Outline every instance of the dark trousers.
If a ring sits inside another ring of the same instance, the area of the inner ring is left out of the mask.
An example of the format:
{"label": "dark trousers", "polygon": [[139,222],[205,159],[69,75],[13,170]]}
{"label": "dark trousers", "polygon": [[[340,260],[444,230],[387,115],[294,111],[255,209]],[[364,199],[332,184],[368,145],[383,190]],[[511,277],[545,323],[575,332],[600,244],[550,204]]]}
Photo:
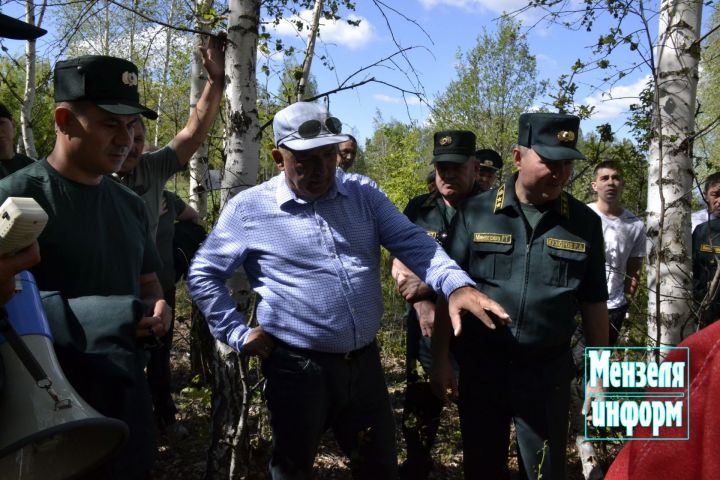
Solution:
{"label": "dark trousers", "polygon": [[[403,478],[416,480],[427,477],[432,465],[432,457],[431,452],[439,427],[443,403],[432,391],[427,378],[431,370],[432,359],[431,352],[431,338],[422,336],[418,320],[414,315],[408,315],[407,320],[406,379],[406,386],[403,409],[402,430],[407,449],[407,459],[401,472]],[[453,365],[457,374],[457,366],[453,360]],[[418,362],[422,368],[423,372],[419,371]]]}
{"label": "dark trousers", "polygon": [[153,403],[155,417],[159,427],[163,429],[176,421],[177,410],[171,394],[171,379],[170,356],[174,331],[175,287],[170,290],[164,292],[164,296],[172,311],[172,317],[169,331],[160,339],[161,345],[151,350],[147,367],[147,379]]}
{"label": "dark trousers", "polygon": [[265,391],[273,437],[270,473],[273,480],[307,479],[312,477],[312,468],[321,436],[330,427],[340,447],[350,459],[353,478],[378,480],[397,478],[397,459],[394,420],[377,346],[374,342],[350,358],[337,354],[330,354],[297,349],[279,343],[262,366],[266,380]]}
{"label": "dark trousers", "polygon": [[551,358],[538,358],[532,361],[518,361],[511,355],[500,353],[494,356],[482,355],[471,360],[458,358],[460,366],[459,393],[459,408],[463,447],[465,479],[481,479],[496,480],[509,478],[507,466],[510,429],[510,422],[514,421],[517,437],[520,478],[537,479],[541,473],[543,480],[565,479],[566,447],[569,401],[569,387],[572,376],[572,363],[569,349]]}

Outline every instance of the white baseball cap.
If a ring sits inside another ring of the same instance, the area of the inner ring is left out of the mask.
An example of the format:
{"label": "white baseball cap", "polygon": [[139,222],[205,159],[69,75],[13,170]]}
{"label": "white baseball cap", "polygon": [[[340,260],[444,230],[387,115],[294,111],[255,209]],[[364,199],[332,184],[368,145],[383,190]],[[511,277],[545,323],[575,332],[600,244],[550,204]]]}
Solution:
{"label": "white baseball cap", "polygon": [[322,105],[311,102],[297,102],[279,111],[275,116],[273,122],[274,137],[276,146],[285,146],[291,150],[304,151],[332,144],[342,143],[350,138],[346,135],[341,135],[342,123],[338,118],[331,116],[330,112]]}

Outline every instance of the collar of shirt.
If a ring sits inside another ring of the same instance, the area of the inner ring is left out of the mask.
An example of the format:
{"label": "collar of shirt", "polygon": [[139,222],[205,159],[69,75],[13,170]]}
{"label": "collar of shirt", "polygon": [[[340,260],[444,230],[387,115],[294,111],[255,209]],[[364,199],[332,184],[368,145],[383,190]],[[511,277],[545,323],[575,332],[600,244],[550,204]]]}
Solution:
{"label": "collar of shirt", "polygon": [[[294,191],[292,191],[287,182],[285,172],[281,172],[275,194],[277,204],[279,207],[291,201],[301,204],[313,203],[298,197]],[[348,195],[347,189],[344,184],[343,179],[345,175],[339,167],[336,171],[336,175],[335,180],[328,191],[317,199],[315,200],[333,199],[339,194],[346,196]]]}
{"label": "collar of shirt", "polygon": [[[498,189],[494,190],[496,196],[495,209],[494,213],[497,214],[508,208],[513,209],[519,213],[521,212],[520,202],[515,191],[515,185],[518,178],[518,173],[516,172],[508,178],[505,184]],[[569,217],[569,210],[568,206],[567,193],[563,191],[557,199],[551,201],[549,206],[551,211],[565,217]]]}

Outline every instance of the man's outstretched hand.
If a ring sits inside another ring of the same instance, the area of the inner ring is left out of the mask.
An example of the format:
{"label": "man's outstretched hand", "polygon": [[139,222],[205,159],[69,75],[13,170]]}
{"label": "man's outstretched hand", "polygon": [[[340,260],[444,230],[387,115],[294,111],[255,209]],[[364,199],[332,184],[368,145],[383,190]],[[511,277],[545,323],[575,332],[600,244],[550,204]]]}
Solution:
{"label": "man's outstretched hand", "polygon": [[461,334],[461,318],[464,313],[469,312],[478,318],[490,329],[496,329],[496,324],[503,326],[507,325],[511,323],[511,319],[502,306],[490,298],[473,287],[467,286],[454,290],[448,299],[448,310],[455,337]]}

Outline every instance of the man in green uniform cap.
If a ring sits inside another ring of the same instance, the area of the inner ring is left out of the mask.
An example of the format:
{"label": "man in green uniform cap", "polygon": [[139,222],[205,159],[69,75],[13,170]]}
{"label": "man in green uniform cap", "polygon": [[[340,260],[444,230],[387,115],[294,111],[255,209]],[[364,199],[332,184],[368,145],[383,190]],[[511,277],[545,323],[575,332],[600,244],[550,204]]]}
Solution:
{"label": "man in green uniform cap", "polygon": [[514,321],[509,326],[483,330],[471,315],[450,326],[442,300],[438,301],[433,347],[433,387],[438,395],[445,396],[449,385],[456,392],[448,355],[452,327],[455,332],[452,348],[460,369],[459,384],[459,407],[463,442],[465,478],[508,479],[507,464],[510,422],[515,421],[521,478],[564,479],[570,384],[573,374],[570,340],[575,328],[575,315],[580,310],[588,346],[606,346],[608,337],[607,298],[602,230],[599,217],[585,205],[563,191],[572,173],[574,160],[585,158],[576,148],[579,118],[568,114],[530,113],[520,116],[518,145],[511,154],[518,171],[497,189],[468,200],[456,215],[455,224],[448,240],[448,252],[476,281],[479,289],[502,305]]}
{"label": "man in green uniform cap", "polygon": [[[398,260],[394,258],[392,273],[400,291],[409,304],[406,314],[407,328],[406,370],[407,380],[402,428],[407,446],[407,460],[400,468],[401,478],[417,480],[427,478],[432,466],[431,450],[439,425],[443,402],[432,393],[428,379],[431,363],[430,340],[433,327],[436,295],[434,291]],[[435,192],[420,195],[410,200],[404,212],[411,221],[424,229],[443,246],[450,230],[456,208],[469,197],[483,190],[476,179],[479,165],[474,159],[476,137],[471,131],[441,131],[434,134],[433,163],[435,167]],[[418,362],[424,372],[419,371]]]}
{"label": "man in green uniform cap", "polygon": [[480,149],[475,152],[475,159],[478,164],[477,175],[477,180],[482,190],[485,191],[489,190],[495,186],[498,178],[498,172],[502,170],[503,164],[503,160],[499,153],[491,149]]}
{"label": "man in green uniform cap", "polygon": [[127,60],[106,56],[82,56],[57,63],[54,72],[54,114],[56,142],[48,157],[0,180],[0,203],[10,196],[33,197],[48,215],[48,222],[38,239],[43,258],[31,271],[41,291],[57,291],[68,304],[83,306],[82,310],[73,310],[77,317],[65,316],[63,307],[53,310],[45,303],[60,365],[75,390],[94,408],[104,415],[124,420],[129,426],[129,440],[112,463],[82,478],[146,478],[150,471],[155,451],[151,400],[145,384],[143,342],[166,333],[170,325],[171,314],[156,274],[161,265],[142,199],[107,176],[120,168],[132,144],[133,129],[139,115],[154,119],[158,114],[139,103],[138,68]]}

